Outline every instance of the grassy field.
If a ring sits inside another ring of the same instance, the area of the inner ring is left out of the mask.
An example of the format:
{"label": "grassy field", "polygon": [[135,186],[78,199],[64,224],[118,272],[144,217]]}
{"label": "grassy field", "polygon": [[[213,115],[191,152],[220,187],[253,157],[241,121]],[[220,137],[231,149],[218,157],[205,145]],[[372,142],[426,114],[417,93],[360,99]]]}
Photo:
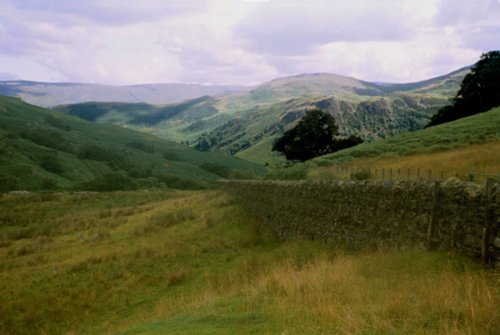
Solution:
{"label": "grassy field", "polygon": [[[441,178],[445,179],[452,176],[456,176],[461,179],[466,180],[471,172],[487,174],[498,174],[500,171],[500,140],[497,140],[480,144],[474,144],[451,150],[434,152],[388,158],[376,158],[358,159],[342,164],[332,166],[320,167],[315,167],[308,170],[306,177],[308,179],[337,179],[350,178],[352,172],[355,174],[361,171],[370,171],[371,178],[375,178],[375,169],[377,169],[377,177],[381,179],[381,172],[384,168],[385,177],[389,179],[389,171],[393,172],[393,178],[406,179],[416,179],[418,170],[421,178],[428,178],[428,171],[431,170],[431,178]],[[342,167],[342,171],[337,167]]]}
{"label": "grassy field", "polygon": [[412,178],[417,178],[416,170],[420,168],[421,176],[426,177],[428,170],[432,170],[435,178],[439,176],[442,171],[445,178],[457,175],[461,178],[466,179],[469,172],[488,173],[500,173],[500,151],[498,150],[500,142],[500,108],[496,108],[491,111],[415,132],[411,132],[372,142],[363,143],[357,146],[316,158],[302,164],[296,164],[291,167],[274,171],[270,174],[270,178],[277,179],[326,179],[349,178],[350,174],[337,172],[337,167],[360,170],[373,170],[391,169],[395,172],[399,168],[402,172],[402,178],[405,178],[409,168]]}
{"label": "grassy field", "polygon": [[23,196],[3,195],[0,199],[0,334],[359,334],[497,334],[500,317],[497,307],[500,303],[500,291],[498,272],[482,270],[470,260],[451,254],[407,250],[369,253],[345,253],[319,241],[278,242],[269,231],[253,221],[232,197],[217,191],[137,191],[108,193],[45,194]]}

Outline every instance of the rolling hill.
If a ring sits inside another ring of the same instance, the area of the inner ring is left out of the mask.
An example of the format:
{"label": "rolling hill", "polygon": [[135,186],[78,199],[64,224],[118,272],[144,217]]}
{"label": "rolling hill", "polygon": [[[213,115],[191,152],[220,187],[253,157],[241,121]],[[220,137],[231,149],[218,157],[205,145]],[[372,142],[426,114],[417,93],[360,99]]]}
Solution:
{"label": "rolling hill", "polygon": [[241,86],[211,86],[205,85],[173,83],[120,86],[74,83],[51,83],[24,81],[0,81],[0,95],[18,97],[29,103],[44,107],[52,107],[57,105],[87,102],[117,102],[161,104],[174,103],[207,95],[214,95],[227,94],[233,92],[247,91],[249,88]]}
{"label": "rolling hill", "polygon": [[261,163],[281,161],[281,157],[270,151],[273,140],[296,123],[308,108],[319,108],[333,115],[337,121],[340,131],[345,134],[358,134],[369,140],[378,139],[423,128],[437,109],[448,103],[449,99],[454,96],[462,79],[470,68],[464,68],[447,75],[416,83],[401,84],[371,83],[348,77],[324,73],[299,75],[291,77],[279,78],[263,84],[248,92],[215,97],[206,96],[176,104],[157,106],[142,104],[104,103],[93,103],[59,106],[56,110],[101,123],[110,123],[156,135],[163,138],[180,142],[185,141],[201,150],[221,150],[236,156]]}
{"label": "rolling hill", "polygon": [[393,171],[410,169],[415,173],[416,169],[427,172],[430,168],[435,172],[443,172],[446,177],[458,175],[462,179],[467,178],[469,172],[492,173],[498,173],[500,167],[500,106],[487,112],[433,127],[413,132],[409,132],[385,139],[361,144],[357,146],[316,158],[304,163],[289,168],[281,169],[275,172],[273,178],[286,178],[301,179],[307,177],[316,179],[346,177],[345,172],[341,177],[335,167],[340,166],[354,170],[394,169]]}
{"label": "rolling hill", "polygon": [[265,172],[262,166],[219,153],[210,153],[200,152],[181,144],[171,142],[149,135],[111,125],[92,123],[76,117],[30,105],[16,98],[0,97],[0,191],[19,189],[35,190],[46,189],[88,189],[93,190],[147,188],[152,187],[197,188],[202,187],[214,179],[239,175],[259,174]]}

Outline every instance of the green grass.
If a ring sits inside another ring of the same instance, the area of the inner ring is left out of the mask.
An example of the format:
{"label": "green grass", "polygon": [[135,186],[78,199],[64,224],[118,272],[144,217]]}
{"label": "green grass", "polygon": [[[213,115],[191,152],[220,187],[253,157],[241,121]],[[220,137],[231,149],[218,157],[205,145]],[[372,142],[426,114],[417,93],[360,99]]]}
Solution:
{"label": "green grass", "polygon": [[150,187],[156,185],[166,184],[171,187],[184,188],[202,187],[221,176],[202,167],[207,164],[217,164],[224,167],[228,171],[227,175],[236,174],[258,175],[264,173],[264,168],[256,164],[218,153],[203,153],[183,145],[166,141],[160,138],[115,126],[92,123],[75,117],[33,106],[14,98],[0,97],[0,191],[7,191],[13,189],[58,189],[71,188],[83,184],[89,187],[92,180],[102,184],[113,184],[121,177],[123,184],[135,188]]}
{"label": "green grass", "polygon": [[232,197],[217,191],[137,191],[105,193],[45,194],[25,196],[3,195],[0,200],[0,334],[11,334],[281,334],[495,334],[500,320],[497,307],[500,302],[497,272],[482,270],[471,260],[452,254],[406,250],[350,254],[319,241],[278,242],[269,231],[254,222]]}
{"label": "green grass", "polygon": [[278,169],[270,173],[270,178],[299,179],[309,178],[318,179],[342,178],[346,175],[337,176],[335,172],[336,166],[360,169],[387,169],[392,168],[395,172],[398,168],[404,171],[411,167],[413,175],[418,167],[423,171],[431,169],[436,173],[442,171],[448,176],[457,174],[464,179],[468,172],[498,172],[499,154],[495,147],[500,138],[500,108],[495,108],[488,112],[461,119],[456,121],[418,131],[406,133],[381,140],[366,143],[331,154],[316,158],[301,164],[296,164],[290,168]]}
{"label": "green grass", "polygon": [[311,163],[319,165],[330,162],[346,162],[354,159],[376,157],[393,157],[449,150],[469,145],[482,143],[498,139],[500,136],[500,107],[488,112],[465,118],[452,122],[422,130],[403,134],[391,137],[383,140],[366,143],[312,160]]}

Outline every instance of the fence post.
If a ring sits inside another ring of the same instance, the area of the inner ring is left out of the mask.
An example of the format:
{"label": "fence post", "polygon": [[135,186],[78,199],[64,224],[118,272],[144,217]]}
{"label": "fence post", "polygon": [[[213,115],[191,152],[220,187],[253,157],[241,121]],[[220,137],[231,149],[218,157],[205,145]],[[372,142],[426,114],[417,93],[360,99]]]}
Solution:
{"label": "fence post", "polygon": [[439,237],[435,235],[438,232],[439,218],[440,203],[439,199],[440,195],[440,190],[441,186],[439,181],[435,181],[432,193],[432,204],[429,222],[427,234],[427,250],[434,250],[438,247]]}
{"label": "fence post", "polygon": [[490,205],[491,195],[491,188],[493,180],[489,178],[486,180],[485,189],[484,203],[485,211],[485,218],[484,225],[482,230],[481,251],[481,263],[483,267],[486,267],[489,261],[489,240],[490,230],[491,224],[494,218],[494,214],[492,209]]}

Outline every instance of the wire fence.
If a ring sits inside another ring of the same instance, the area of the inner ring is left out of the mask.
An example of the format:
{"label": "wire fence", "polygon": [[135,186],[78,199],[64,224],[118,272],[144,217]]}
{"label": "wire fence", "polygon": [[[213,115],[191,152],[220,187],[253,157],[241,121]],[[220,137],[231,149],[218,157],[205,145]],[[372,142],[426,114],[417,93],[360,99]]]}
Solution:
{"label": "wire fence", "polygon": [[443,181],[451,177],[455,177],[472,182],[476,182],[479,183],[489,179],[500,181],[500,174],[471,172],[467,174],[452,173],[444,171],[430,169],[410,168],[379,168],[371,169],[352,167],[348,167],[337,165],[334,169],[335,174],[341,178],[345,179],[360,180],[422,180]]}

